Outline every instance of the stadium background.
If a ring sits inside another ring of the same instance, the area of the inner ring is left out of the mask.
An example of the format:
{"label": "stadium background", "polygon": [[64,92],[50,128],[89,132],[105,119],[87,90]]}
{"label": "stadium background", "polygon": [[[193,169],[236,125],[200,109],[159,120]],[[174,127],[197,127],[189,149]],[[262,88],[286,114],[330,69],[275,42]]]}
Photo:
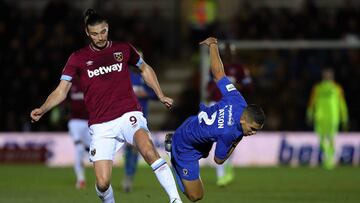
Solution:
{"label": "stadium background", "polygon": [[[76,1],[62,0],[0,0],[0,62],[1,70],[0,125],[1,137],[8,139],[0,143],[1,153],[20,146],[27,153],[32,154],[43,146],[34,146],[25,133],[55,135],[60,133],[62,137],[66,137],[67,110],[61,107],[48,114],[38,123],[34,125],[30,123],[29,114],[31,110],[43,102],[52,89],[56,87],[62,69],[70,53],[87,43],[83,29],[82,14],[85,8],[92,7],[106,15],[110,22],[111,40],[128,40],[144,53],[145,59],[157,72],[164,92],[175,99],[175,107],[169,112],[157,102],[150,102],[149,121],[150,130],[162,132],[174,130],[186,117],[197,113],[201,92],[200,87],[201,75],[198,41],[212,35],[222,40],[256,40],[260,41],[287,40],[343,40],[350,42],[359,43],[360,25],[360,0],[351,0],[212,0],[206,1],[213,6],[204,13],[192,13],[194,0],[80,0]],[[350,133],[345,132],[340,137],[352,136],[358,138],[360,127],[360,106],[359,96],[360,56],[358,47],[345,49],[299,50],[285,50],[237,51],[240,62],[249,68],[254,82],[254,94],[248,97],[248,101],[259,103],[264,109],[267,115],[267,121],[264,127],[264,137],[272,133],[276,133],[283,137],[294,134],[300,137],[313,136],[311,126],[306,125],[305,116],[307,102],[312,85],[319,80],[321,68],[329,66],[334,68],[337,81],[343,86],[349,110]],[[300,167],[278,166],[254,168],[242,166],[237,169],[236,181],[225,190],[215,187],[215,171],[205,166],[203,176],[207,193],[204,202],[217,202],[227,198],[232,202],[360,202],[359,176],[360,144],[357,138],[351,146],[353,150],[349,160],[343,160],[346,166],[341,166],[332,171],[325,171],[320,168],[304,166]],[[46,157],[35,165],[30,164],[4,162],[0,164],[0,202],[98,202],[92,187],[81,193],[74,190],[72,182],[73,176],[71,168],[45,167]],[[160,187],[146,184],[156,182],[150,171],[144,167],[144,175],[137,179],[138,190],[130,196],[121,193],[116,196],[119,202],[138,202],[146,199],[150,202],[166,201]],[[116,172],[113,179],[118,181],[120,189],[121,172]],[[13,142],[12,136],[23,136],[19,141]],[[201,15],[201,21],[194,20],[194,15]],[[91,168],[88,173],[89,179],[93,180]],[[44,195],[36,194],[44,189]]]}

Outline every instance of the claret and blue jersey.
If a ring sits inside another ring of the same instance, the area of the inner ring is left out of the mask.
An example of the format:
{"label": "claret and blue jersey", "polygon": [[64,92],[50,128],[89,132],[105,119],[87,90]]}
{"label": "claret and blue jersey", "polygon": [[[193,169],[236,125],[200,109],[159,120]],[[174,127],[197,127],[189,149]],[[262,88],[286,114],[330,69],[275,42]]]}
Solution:
{"label": "claret and blue jersey", "polygon": [[89,125],[101,123],[109,121],[119,117],[128,112],[133,111],[142,111],[141,107],[133,91],[130,79],[130,71],[128,66],[140,67],[143,61],[139,54],[131,44],[124,42],[117,42],[109,41],[108,46],[100,50],[93,49],[91,45],[89,45],[73,53],[69,58],[62,72],[61,80],[72,81],[73,78],[79,78],[84,95],[84,101],[89,113]]}
{"label": "claret and blue jersey", "polygon": [[227,77],[224,77],[216,83],[223,96],[221,100],[215,104],[208,107],[203,104],[200,105],[200,110],[198,115],[190,117],[175,131],[173,138],[172,151],[172,155],[175,161],[197,161],[201,158],[207,157],[211,149],[214,142],[217,142],[215,152],[215,156],[220,159],[225,159],[228,152],[234,143],[239,141],[242,138],[243,134],[242,128],[240,124],[240,118],[247,105],[246,101],[240,93],[229,80]]}

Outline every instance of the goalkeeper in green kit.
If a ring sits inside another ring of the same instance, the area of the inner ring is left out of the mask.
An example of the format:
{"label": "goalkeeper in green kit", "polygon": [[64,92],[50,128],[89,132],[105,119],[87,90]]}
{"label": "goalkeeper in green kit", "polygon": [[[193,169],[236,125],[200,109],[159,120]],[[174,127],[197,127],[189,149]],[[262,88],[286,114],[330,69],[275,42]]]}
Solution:
{"label": "goalkeeper in green kit", "polygon": [[307,109],[307,121],[314,124],[314,129],[320,140],[320,147],[322,151],[322,163],[324,168],[329,169],[333,169],[335,166],[335,149],[334,140],[339,128],[340,121],[344,130],[347,130],[348,122],[348,115],[347,106],[342,88],[339,84],[334,81],[334,72],[330,69],[324,69],[322,72],[322,81],[317,84],[313,87]]}

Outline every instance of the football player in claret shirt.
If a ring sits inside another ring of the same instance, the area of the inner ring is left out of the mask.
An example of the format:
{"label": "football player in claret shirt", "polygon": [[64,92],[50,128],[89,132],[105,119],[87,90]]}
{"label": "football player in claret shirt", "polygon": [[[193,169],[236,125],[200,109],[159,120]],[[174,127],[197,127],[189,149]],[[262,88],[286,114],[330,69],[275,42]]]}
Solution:
{"label": "football player in claret shirt", "polygon": [[265,115],[262,109],[256,105],[252,104],[248,105],[241,94],[230,81],[225,74],[223,65],[219,55],[217,39],[211,37],[200,43],[209,46],[210,52],[210,64],[212,73],[217,84],[222,94],[222,100],[209,107],[201,104],[198,115],[192,116],[183,122],[181,126],[177,128],[174,134],[167,134],[165,141],[165,149],[170,153],[172,165],[174,170],[179,187],[191,201],[197,201],[203,198],[204,190],[199,171],[199,160],[208,156],[214,142],[216,142],[214,161],[218,164],[223,164],[232,153],[237,145],[244,136],[248,136],[255,135],[264,125]]}
{"label": "football player in claret shirt", "polygon": [[168,195],[171,203],[181,202],[171,170],[164,159],[160,157],[151,139],[150,131],[147,126],[147,122],[143,115],[141,107],[134,93],[130,79],[129,65],[138,67],[145,82],[153,89],[160,101],[168,108],[172,107],[173,100],[163,94],[154,71],[141,57],[131,44],[124,42],[117,42],[108,40],[109,25],[106,19],[92,9],[88,9],[85,13],[84,19],[85,25],[85,32],[91,41],[89,45],[72,53],[63,70],[59,84],[40,107],[33,110],[30,115],[33,122],[38,121],[44,114],[64,100],[71,87],[73,78],[79,78],[84,94],[84,102],[89,114],[89,128],[91,136],[90,153],[90,159],[93,163],[96,179],[96,192],[102,202],[109,203],[115,202],[112,188],[110,183],[114,154],[126,143],[134,145],[146,161],[152,168],[158,180]]}

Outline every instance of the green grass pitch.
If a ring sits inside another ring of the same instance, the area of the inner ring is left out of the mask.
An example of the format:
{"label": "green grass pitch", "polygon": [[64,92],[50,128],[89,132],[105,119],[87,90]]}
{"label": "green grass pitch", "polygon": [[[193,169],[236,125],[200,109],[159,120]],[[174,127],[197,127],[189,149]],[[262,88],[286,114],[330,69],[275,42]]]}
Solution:
{"label": "green grass pitch", "polygon": [[[225,188],[220,188],[215,185],[215,170],[212,168],[201,168],[201,174],[205,187],[205,198],[200,202],[213,203],[290,203],[360,203],[360,167],[341,167],[331,171],[327,171],[320,168],[315,168],[301,167],[297,168],[285,167],[279,167],[277,168],[236,168],[236,177],[234,182]],[[0,202],[9,203],[78,203],[82,202],[91,203],[96,203],[100,202],[94,190],[94,177],[92,168],[87,168],[87,188],[83,190],[76,190],[75,187],[73,168],[50,168],[45,166],[35,165],[0,165]],[[151,167],[140,167],[136,177],[134,191],[128,195],[121,190],[121,181],[123,173],[123,168],[114,167],[113,172],[112,183],[115,194],[116,202],[135,203],[143,202],[150,203],[164,203],[168,202],[167,196],[160,186],[150,168]],[[183,196],[183,202],[190,202]]]}

